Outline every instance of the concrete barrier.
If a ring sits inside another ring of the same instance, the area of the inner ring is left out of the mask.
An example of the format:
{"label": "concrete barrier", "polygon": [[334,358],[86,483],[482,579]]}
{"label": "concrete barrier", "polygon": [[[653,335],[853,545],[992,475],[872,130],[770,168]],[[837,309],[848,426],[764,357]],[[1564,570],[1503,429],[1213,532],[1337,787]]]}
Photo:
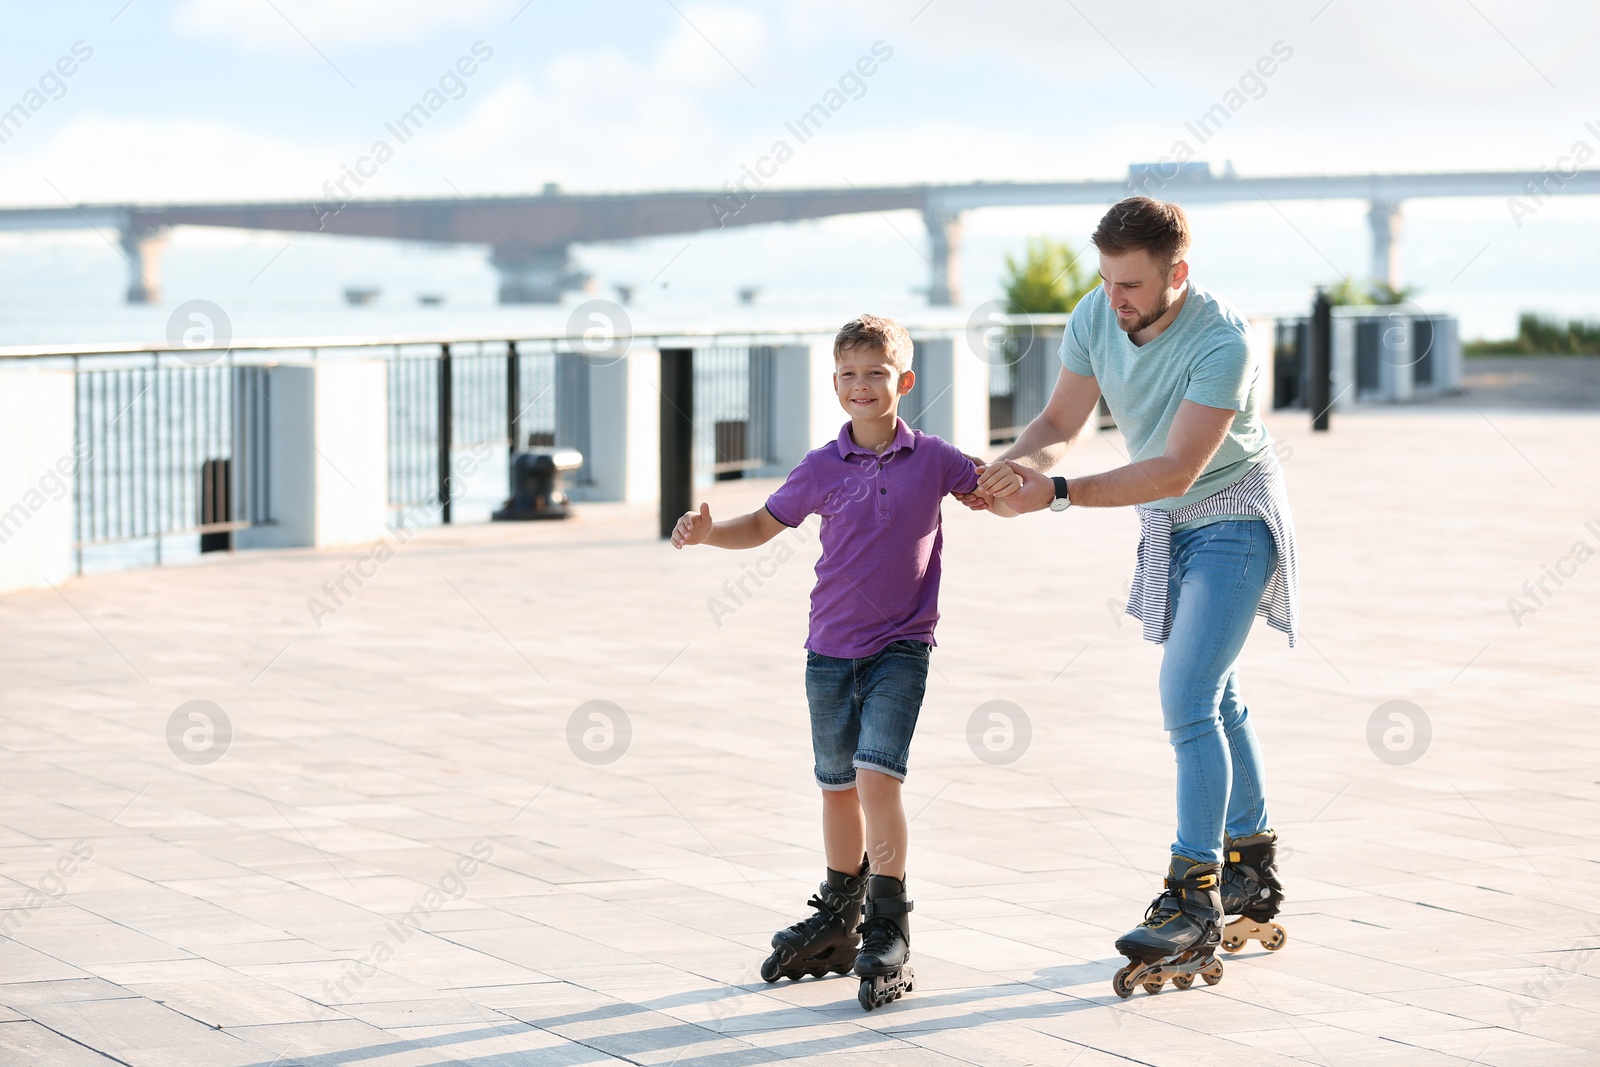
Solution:
{"label": "concrete barrier", "polygon": [[74,573],[74,476],[83,458],[74,451],[75,389],[73,372],[3,366],[0,370],[0,592],[39,587],[63,581]]}
{"label": "concrete barrier", "polygon": [[269,381],[269,492],[272,522],[239,531],[235,543],[240,548],[327,547],[370,543],[384,534],[388,517],[387,366],[383,360],[340,359],[273,368]]}

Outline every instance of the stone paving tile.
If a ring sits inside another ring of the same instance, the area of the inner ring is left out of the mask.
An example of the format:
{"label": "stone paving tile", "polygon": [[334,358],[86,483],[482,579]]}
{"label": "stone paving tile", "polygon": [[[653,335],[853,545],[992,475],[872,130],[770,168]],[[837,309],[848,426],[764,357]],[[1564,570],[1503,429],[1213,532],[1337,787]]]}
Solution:
{"label": "stone paving tile", "polygon": [[[918,990],[887,1009],[860,1013],[851,978],[766,985],[755,974],[773,929],[794,921],[821,875],[803,696],[804,552],[716,627],[703,606],[750,558],[662,548],[648,507],[586,506],[574,522],[431,530],[419,535],[320,630],[306,623],[304,600],[355,551],[295,551],[203,560],[198,566],[102,575],[0,601],[0,924],[0,1063],[123,1063],[333,1067],[638,1063],[702,1067],[778,1062],[931,1064],[1578,1064],[1600,1056],[1600,930],[1589,891],[1600,834],[1600,740],[1573,729],[1600,696],[1589,659],[1600,591],[1584,568],[1516,626],[1505,603],[1599,518],[1600,470],[1572,441],[1597,437],[1600,417],[1393,411],[1344,416],[1326,437],[1278,419],[1302,540],[1304,647],[1258,626],[1242,660],[1290,883],[1286,949],[1229,955],[1221,986],[1116,999],[1111,939],[1136,921],[1156,888],[1171,832],[1172,765],[1153,699],[1158,654],[1117,611],[1137,531],[1129,512],[1033,516],[1009,524],[947,507],[944,618],[907,784]],[[175,706],[198,697],[226,707],[236,731],[224,758],[200,767],[170,756],[161,727]],[[608,766],[579,761],[566,739],[572,709],[592,698],[613,701],[630,716],[632,747]],[[1368,717],[1393,699],[1413,700],[1432,718],[1432,746],[1415,763],[1387,764],[1367,744]],[[975,760],[965,730],[976,706],[1009,699],[1031,717],[1032,744],[1013,765]],[[719,516],[758,506],[772,484],[725,482],[707,491]],[[74,845],[94,850],[42,908],[35,888]],[[494,850],[456,892],[436,893],[447,870],[478,847]],[[1113,461],[1111,444],[1095,439],[1067,472]],[[997,560],[1026,586],[995,582]]]}
{"label": "stone paving tile", "polygon": [[13,1063],[30,1067],[108,1067],[117,1061],[109,1059],[89,1046],[77,1043],[30,1020],[0,1023],[0,1062]]}

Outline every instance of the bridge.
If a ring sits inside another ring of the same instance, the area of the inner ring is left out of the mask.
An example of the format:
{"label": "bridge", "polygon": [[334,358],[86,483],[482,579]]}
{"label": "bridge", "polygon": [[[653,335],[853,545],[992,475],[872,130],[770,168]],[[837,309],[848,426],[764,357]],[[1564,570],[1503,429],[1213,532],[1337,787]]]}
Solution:
{"label": "bridge", "polygon": [[0,209],[0,230],[59,230],[91,227],[115,232],[130,269],[129,303],[159,303],[161,255],[173,227],[199,226],[489,246],[502,303],[558,303],[564,291],[586,287],[588,278],[573,261],[571,246],[875,212],[919,211],[928,232],[929,305],[949,306],[961,303],[960,252],[963,214],[990,207],[1108,204],[1129,195],[1146,194],[1186,204],[1294,200],[1367,200],[1372,238],[1369,276],[1400,287],[1399,236],[1403,201],[1444,196],[1506,198],[1515,219],[1518,208],[1530,214],[1553,195],[1600,195],[1600,170],[1397,173],[1247,177],[1228,172],[1218,175],[1203,163],[1134,165],[1125,179],[1064,182],[990,182],[830,188],[777,188],[727,185],[724,189],[620,193],[567,193],[552,184],[536,195],[360,200],[145,204],[96,204]]}

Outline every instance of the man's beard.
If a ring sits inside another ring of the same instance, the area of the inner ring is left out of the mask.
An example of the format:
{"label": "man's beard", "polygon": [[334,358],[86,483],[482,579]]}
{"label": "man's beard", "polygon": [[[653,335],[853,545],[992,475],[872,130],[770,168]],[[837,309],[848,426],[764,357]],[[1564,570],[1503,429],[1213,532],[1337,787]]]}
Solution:
{"label": "man's beard", "polygon": [[1159,304],[1155,309],[1146,315],[1139,317],[1131,323],[1125,323],[1119,317],[1119,326],[1129,335],[1141,331],[1154,323],[1170,310],[1173,303],[1172,288],[1164,286]]}

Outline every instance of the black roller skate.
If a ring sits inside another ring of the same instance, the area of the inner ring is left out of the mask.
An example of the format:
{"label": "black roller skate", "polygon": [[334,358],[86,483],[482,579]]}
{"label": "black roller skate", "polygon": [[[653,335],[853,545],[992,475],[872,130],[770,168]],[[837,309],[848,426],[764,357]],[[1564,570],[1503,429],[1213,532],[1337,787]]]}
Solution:
{"label": "black roller skate", "polygon": [[865,919],[858,929],[862,935],[862,942],[854,963],[854,972],[861,980],[857,998],[864,1010],[868,1011],[897,999],[914,988],[914,973],[909,964],[909,914],[914,905],[907,899],[903,880],[886,875],[871,875],[868,879],[868,894],[865,906]]}
{"label": "black roller skate", "polygon": [[1221,890],[1224,914],[1236,917],[1223,928],[1221,946],[1227,952],[1238,952],[1250,940],[1259,941],[1268,951],[1277,951],[1288,941],[1285,929],[1273,920],[1281,909],[1284,898],[1283,887],[1276,866],[1277,834],[1269,830],[1245,838],[1229,841],[1226,848]]}
{"label": "black roller skate", "polygon": [[769,983],[784,977],[795,980],[807,975],[820,977],[829,972],[843,974],[851,971],[860,941],[857,932],[865,889],[867,864],[864,856],[860,870],[852,875],[829,868],[817,893],[806,903],[815,909],[813,914],[774,935],[771,942],[774,951],[760,966],[760,976]]}
{"label": "black roller skate", "polygon": [[1219,864],[1199,862],[1173,855],[1162,893],[1151,902],[1144,921],[1115,942],[1116,950],[1131,961],[1113,977],[1113,990],[1122,998],[1130,997],[1137,984],[1153,995],[1170,979],[1178,989],[1190,989],[1197,974],[1210,986],[1222,981],[1223,962],[1214,955],[1220,940],[1219,927],[1223,916],[1219,887]]}

